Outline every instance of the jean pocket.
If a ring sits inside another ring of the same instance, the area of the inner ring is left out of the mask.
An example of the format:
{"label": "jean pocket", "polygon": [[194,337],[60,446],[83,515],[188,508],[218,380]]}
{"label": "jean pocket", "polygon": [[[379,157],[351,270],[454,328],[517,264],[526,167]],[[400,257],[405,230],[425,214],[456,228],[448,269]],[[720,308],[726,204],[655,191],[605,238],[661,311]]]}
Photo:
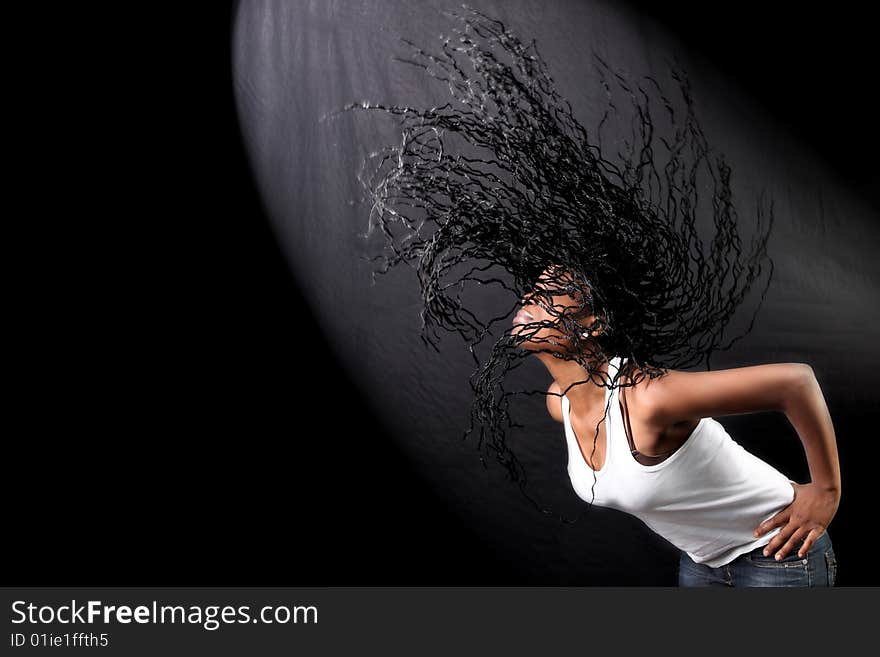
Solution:
{"label": "jean pocket", "polygon": [[828,579],[828,587],[834,587],[836,583],[837,571],[836,557],[832,548],[831,548],[824,552],[824,556],[826,564]]}

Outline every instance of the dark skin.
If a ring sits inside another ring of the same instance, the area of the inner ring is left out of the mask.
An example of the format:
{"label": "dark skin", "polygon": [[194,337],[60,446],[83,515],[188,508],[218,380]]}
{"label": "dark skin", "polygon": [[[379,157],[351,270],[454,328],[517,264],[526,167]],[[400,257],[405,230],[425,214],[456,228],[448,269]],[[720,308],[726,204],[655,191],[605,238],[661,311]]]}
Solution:
{"label": "dark skin", "polygon": [[[791,483],[796,494],[792,503],[755,528],[755,538],[777,527],[782,527],[765,548],[764,554],[781,560],[794,550],[802,557],[825,531],[837,512],[841,495],[841,476],[834,429],[824,397],[812,368],[804,363],[774,363],[704,372],[670,371],[652,380],[646,376],[639,384],[626,389],[626,401],[637,449],[644,454],[659,454],[681,445],[701,418],[769,411],[783,412],[795,429],[804,447],[811,477],[810,484]],[[563,422],[559,396],[564,392],[571,402],[570,415],[573,426],[585,427],[579,434],[593,436],[598,419],[603,416],[604,390],[600,385],[571,385],[587,379],[588,371],[575,360],[561,359],[539,350],[570,351],[570,339],[564,330],[545,325],[524,343],[547,368],[553,378],[547,397],[548,411],[555,420]],[[559,327],[559,310],[583,308],[580,299],[567,294],[552,295],[552,305],[541,295],[529,294],[523,301],[522,310],[529,314],[515,317],[512,332],[531,331],[535,322],[554,322]],[[601,427],[593,458],[598,470],[604,462],[604,432]],[[547,290],[559,285],[544,285],[558,270],[551,267],[537,280],[536,288]],[[594,326],[596,316],[588,315],[581,322],[588,336],[594,338],[599,331],[586,329]],[[592,364],[606,373],[608,365],[607,361]],[[587,459],[591,451],[581,445]]]}

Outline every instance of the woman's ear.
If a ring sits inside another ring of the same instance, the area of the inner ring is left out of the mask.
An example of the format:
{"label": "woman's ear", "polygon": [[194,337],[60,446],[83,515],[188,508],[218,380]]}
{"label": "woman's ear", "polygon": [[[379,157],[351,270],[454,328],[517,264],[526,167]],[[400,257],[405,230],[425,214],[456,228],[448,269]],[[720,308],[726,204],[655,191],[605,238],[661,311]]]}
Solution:
{"label": "woman's ear", "polygon": [[606,326],[601,318],[594,318],[592,323],[597,325],[595,328],[581,332],[581,336],[585,338],[592,337],[596,337],[606,332],[605,331]]}

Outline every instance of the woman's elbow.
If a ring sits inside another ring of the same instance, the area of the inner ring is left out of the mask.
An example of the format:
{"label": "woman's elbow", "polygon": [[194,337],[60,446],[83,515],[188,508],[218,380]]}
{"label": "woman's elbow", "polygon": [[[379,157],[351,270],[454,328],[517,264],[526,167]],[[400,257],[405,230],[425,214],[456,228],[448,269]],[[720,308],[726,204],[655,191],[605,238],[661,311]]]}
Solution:
{"label": "woman's elbow", "polygon": [[809,364],[803,363],[791,363],[792,367],[791,376],[784,397],[784,407],[787,409],[790,403],[801,399],[806,394],[814,390],[819,385],[813,369]]}

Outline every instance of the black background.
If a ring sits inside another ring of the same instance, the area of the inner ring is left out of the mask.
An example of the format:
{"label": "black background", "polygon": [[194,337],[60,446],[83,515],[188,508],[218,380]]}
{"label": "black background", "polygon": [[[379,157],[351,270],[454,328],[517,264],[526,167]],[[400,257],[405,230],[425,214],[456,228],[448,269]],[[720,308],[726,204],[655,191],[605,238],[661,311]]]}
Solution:
{"label": "black background", "polygon": [[[514,565],[497,561],[492,546],[479,543],[408,470],[377,419],[350,394],[341,407],[329,388],[343,384],[317,325],[303,331],[298,292],[266,219],[248,169],[237,128],[230,68],[230,5],[193,8],[145,5],[75,7],[62,3],[33,15],[7,15],[8,29],[18,37],[7,87],[14,170],[9,176],[8,226],[22,233],[11,240],[11,293],[18,305],[10,314],[10,386],[4,467],[4,534],[11,551],[7,580],[16,585],[335,585],[526,584]],[[838,3],[819,14],[794,3],[741,2],[724,6],[668,2],[643,4],[648,12],[750,89],[770,111],[792,125],[870,202],[878,177],[876,133],[871,130],[873,62],[870,20],[854,3]],[[320,369],[304,361],[297,336],[306,333],[309,350],[322,355]],[[351,432],[363,439],[341,443],[333,438]]]}

